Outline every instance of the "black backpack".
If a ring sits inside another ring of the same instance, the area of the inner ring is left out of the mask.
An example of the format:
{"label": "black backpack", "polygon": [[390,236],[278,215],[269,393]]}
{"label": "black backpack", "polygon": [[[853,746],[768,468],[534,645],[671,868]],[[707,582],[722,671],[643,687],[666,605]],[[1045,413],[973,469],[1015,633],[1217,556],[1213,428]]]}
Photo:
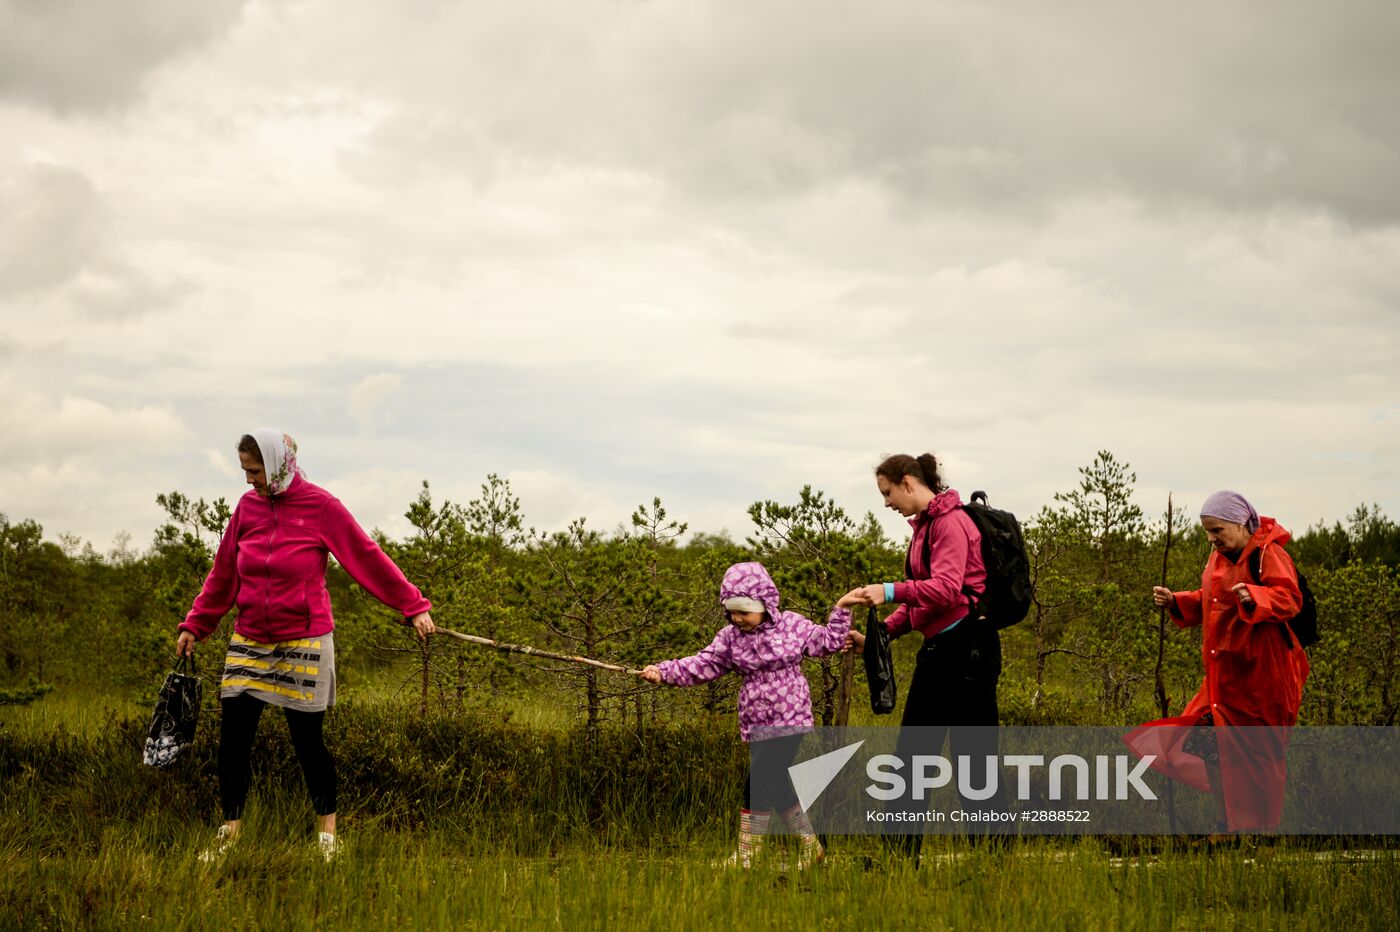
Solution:
{"label": "black backpack", "polygon": [[[961,507],[981,533],[981,552],[986,570],[985,591],[975,605],[974,612],[1000,630],[1024,620],[1030,608],[1032,593],[1029,571],[1029,564],[1019,523],[1012,513],[989,507],[986,492],[978,490],[972,494],[970,503]],[[906,562],[907,578],[913,579],[912,553]],[[932,525],[930,521],[925,544],[927,554]]]}
{"label": "black backpack", "polygon": [[[1317,624],[1317,611],[1315,598],[1303,573],[1295,567],[1298,586],[1303,601],[1299,613],[1286,622],[1301,646],[1305,649],[1320,640]],[[1262,548],[1258,548],[1250,552],[1247,559],[1250,576],[1257,584],[1262,584],[1261,572]],[[1293,645],[1289,642],[1290,650]]]}

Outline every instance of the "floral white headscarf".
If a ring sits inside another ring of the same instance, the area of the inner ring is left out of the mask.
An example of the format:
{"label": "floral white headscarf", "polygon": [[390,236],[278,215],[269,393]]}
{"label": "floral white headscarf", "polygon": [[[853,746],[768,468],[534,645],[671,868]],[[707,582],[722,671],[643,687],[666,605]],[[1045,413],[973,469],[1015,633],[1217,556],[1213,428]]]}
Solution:
{"label": "floral white headscarf", "polygon": [[295,441],[289,434],[270,428],[260,428],[251,432],[250,436],[256,441],[261,452],[269,495],[276,495],[286,491],[296,475],[304,475],[297,464],[297,446]]}

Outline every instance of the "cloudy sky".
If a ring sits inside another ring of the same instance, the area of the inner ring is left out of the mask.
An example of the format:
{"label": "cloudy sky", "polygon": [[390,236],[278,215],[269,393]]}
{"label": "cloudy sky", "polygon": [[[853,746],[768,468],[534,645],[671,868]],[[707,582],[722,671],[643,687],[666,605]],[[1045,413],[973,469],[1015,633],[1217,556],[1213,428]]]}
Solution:
{"label": "cloudy sky", "polygon": [[201,0],[0,0],[0,466],[0,512],[109,547],[118,530],[148,542],[162,490],[233,499],[243,488],[233,448],[243,431],[274,424],[298,437],[307,474],[342,497],[364,524],[403,534],[402,513],[425,478],[441,496],[467,501],[490,471],[509,477],[533,526],[554,529],[580,514],[606,530],[656,494],[694,529],[747,533],[746,505],[815,484],[856,515],[880,506],[870,470],[885,452],[939,452],[952,485],[1027,515],[1077,482],[1077,469],[1106,448],[1136,469],[1140,505],[1157,514],[1169,489],[1192,509],[1215,487],[1236,487],[1296,530],[1373,501],[1400,518],[1400,10],[1391,2],[1111,3],[728,0]]}

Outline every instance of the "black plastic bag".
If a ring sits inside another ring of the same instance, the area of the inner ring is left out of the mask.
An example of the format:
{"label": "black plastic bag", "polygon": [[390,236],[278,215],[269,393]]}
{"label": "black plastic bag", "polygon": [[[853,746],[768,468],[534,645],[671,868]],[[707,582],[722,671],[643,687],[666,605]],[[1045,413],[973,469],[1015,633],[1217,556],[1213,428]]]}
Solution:
{"label": "black plastic bag", "polygon": [[167,676],[159,694],[143,750],[143,763],[158,768],[168,767],[190,748],[193,743],[202,696],[202,683],[195,674],[193,656],[189,655],[181,659]]}
{"label": "black plastic bag", "polygon": [[869,608],[863,656],[866,674],[871,693],[871,710],[878,715],[889,714],[895,709],[897,698],[894,667],[888,630],[873,606]]}

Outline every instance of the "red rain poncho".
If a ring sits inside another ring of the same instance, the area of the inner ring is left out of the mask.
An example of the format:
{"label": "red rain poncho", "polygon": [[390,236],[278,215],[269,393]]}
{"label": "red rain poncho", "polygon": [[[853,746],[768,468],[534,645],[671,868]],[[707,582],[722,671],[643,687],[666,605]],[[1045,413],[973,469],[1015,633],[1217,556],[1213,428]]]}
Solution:
{"label": "red rain poncho", "polygon": [[[1146,723],[1123,740],[1139,755],[1156,754],[1153,769],[1204,791],[1210,791],[1204,760],[1183,748],[1189,730],[1209,711],[1214,719],[1228,830],[1274,830],[1281,818],[1286,775],[1285,756],[1289,729],[1296,723],[1309,667],[1307,656],[1286,623],[1302,607],[1296,569],[1283,546],[1291,537],[1273,518],[1261,517],[1259,526],[1235,560],[1217,551],[1208,558],[1199,590],[1174,593],[1173,621],[1180,627],[1202,626],[1203,684],[1181,715]],[[1256,603],[1252,610],[1246,609],[1232,588],[1244,582]],[[1250,552],[1260,549],[1260,582],[1256,583],[1249,570]]]}

